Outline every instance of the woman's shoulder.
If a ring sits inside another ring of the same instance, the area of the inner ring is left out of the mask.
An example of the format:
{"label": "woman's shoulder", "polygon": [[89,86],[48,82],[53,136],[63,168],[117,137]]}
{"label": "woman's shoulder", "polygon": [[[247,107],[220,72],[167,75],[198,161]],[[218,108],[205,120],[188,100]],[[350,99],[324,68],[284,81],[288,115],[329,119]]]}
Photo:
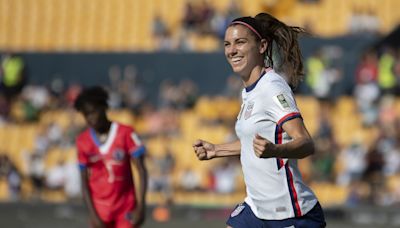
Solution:
{"label": "woman's shoulder", "polygon": [[276,92],[280,92],[290,90],[290,87],[286,81],[284,77],[284,75],[282,75],[272,70],[268,72],[267,72],[265,76],[264,75],[265,80],[263,80],[263,87],[267,87],[268,89],[263,90],[267,92],[272,92],[272,93]]}

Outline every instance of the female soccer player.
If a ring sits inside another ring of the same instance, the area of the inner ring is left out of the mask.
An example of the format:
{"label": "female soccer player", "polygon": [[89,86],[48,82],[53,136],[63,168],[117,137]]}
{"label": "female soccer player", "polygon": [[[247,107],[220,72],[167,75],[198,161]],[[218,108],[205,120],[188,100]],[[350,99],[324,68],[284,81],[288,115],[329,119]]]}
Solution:
{"label": "female soccer player", "polygon": [[[143,223],[145,214],[145,198],[147,183],[147,173],[144,161],[144,155],[145,149],[134,130],[130,127],[119,123],[110,121],[106,115],[108,95],[106,91],[100,87],[92,87],[82,91],[77,98],[74,105],[77,110],[82,113],[89,128],[79,135],[76,141],[78,153],[78,159],[81,170],[82,183],[84,200],[89,210],[90,219],[94,227],[121,228],[128,228],[137,227]],[[139,192],[135,194],[135,187],[131,169],[131,165],[138,173],[138,177]]]}
{"label": "female soccer player", "polygon": [[233,20],[226,30],[224,43],[225,49],[225,55],[234,72],[240,76],[245,87],[242,93],[242,106],[237,118],[235,129],[239,140],[231,143],[223,144],[215,144],[202,140],[198,140],[193,144],[194,150],[200,161],[220,157],[240,155],[247,195],[243,203],[239,204],[231,214],[227,222],[228,228],[297,227],[313,228],[318,227],[325,227],[325,221],[322,209],[315,195],[303,182],[297,164],[297,159],[301,159],[314,153],[314,144],[303,122],[295,101],[291,88],[297,86],[302,75],[302,62],[297,37],[303,30],[296,27],[290,27],[268,14],[262,12],[255,17],[244,17]]}

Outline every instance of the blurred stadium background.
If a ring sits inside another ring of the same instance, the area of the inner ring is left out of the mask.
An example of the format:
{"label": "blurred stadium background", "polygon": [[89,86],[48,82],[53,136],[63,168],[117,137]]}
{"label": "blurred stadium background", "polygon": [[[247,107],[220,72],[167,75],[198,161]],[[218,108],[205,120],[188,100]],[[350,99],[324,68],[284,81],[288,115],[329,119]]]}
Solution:
{"label": "blurred stadium background", "polygon": [[400,1],[396,0],[155,0],[137,0],[0,0],[0,52],[1,56],[0,87],[0,227],[73,227],[87,227],[86,212],[82,204],[74,144],[74,138],[82,130],[83,120],[72,108],[72,102],[83,86],[101,84],[108,88],[111,94],[110,118],[135,126],[148,147],[147,165],[150,171],[148,221],[144,227],[224,227],[225,219],[235,204],[244,200],[244,186],[238,161],[234,159],[222,159],[206,162],[197,161],[190,146],[197,137],[220,143],[234,139],[233,126],[239,106],[240,80],[233,75],[222,54],[221,40],[225,26],[233,18],[243,15],[254,15],[262,11],[268,12],[289,24],[306,28],[311,34],[301,38],[306,74],[305,80],[296,91],[297,101],[307,125],[315,140],[318,153],[301,161],[300,165],[304,178],[316,193],[326,211],[328,227],[400,227],[400,175],[400,27]]}

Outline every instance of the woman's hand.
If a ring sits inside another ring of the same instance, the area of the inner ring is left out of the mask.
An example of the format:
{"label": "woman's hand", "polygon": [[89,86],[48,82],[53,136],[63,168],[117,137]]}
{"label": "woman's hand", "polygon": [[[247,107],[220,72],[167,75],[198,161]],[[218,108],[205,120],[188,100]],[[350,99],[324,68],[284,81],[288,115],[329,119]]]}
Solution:
{"label": "woman's hand", "polygon": [[215,145],[206,141],[198,139],[195,142],[193,145],[194,151],[199,160],[209,160],[217,156],[216,155]]}
{"label": "woman's hand", "polygon": [[275,157],[274,148],[275,150],[275,144],[264,138],[258,134],[257,133],[253,141],[253,148],[256,156],[260,158],[268,158]]}

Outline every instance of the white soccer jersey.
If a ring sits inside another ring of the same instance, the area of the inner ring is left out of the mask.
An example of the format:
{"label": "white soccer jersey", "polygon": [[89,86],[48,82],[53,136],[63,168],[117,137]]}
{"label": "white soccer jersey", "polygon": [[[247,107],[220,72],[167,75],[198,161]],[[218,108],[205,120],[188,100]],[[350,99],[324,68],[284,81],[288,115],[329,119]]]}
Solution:
{"label": "white soccer jersey", "polygon": [[284,79],[272,70],[266,73],[255,83],[249,87],[244,89],[242,93],[242,103],[241,110],[238,116],[235,129],[241,143],[241,160],[246,188],[247,195],[244,201],[249,205],[256,216],[261,219],[274,220],[280,220],[304,215],[316,205],[317,200],[314,194],[303,182],[298,168],[296,159],[264,158],[258,158],[255,154],[253,148],[253,140],[257,134],[276,144],[280,144],[288,142],[292,140],[289,136],[282,128],[283,123],[294,118],[301,118],[292,91]]}

